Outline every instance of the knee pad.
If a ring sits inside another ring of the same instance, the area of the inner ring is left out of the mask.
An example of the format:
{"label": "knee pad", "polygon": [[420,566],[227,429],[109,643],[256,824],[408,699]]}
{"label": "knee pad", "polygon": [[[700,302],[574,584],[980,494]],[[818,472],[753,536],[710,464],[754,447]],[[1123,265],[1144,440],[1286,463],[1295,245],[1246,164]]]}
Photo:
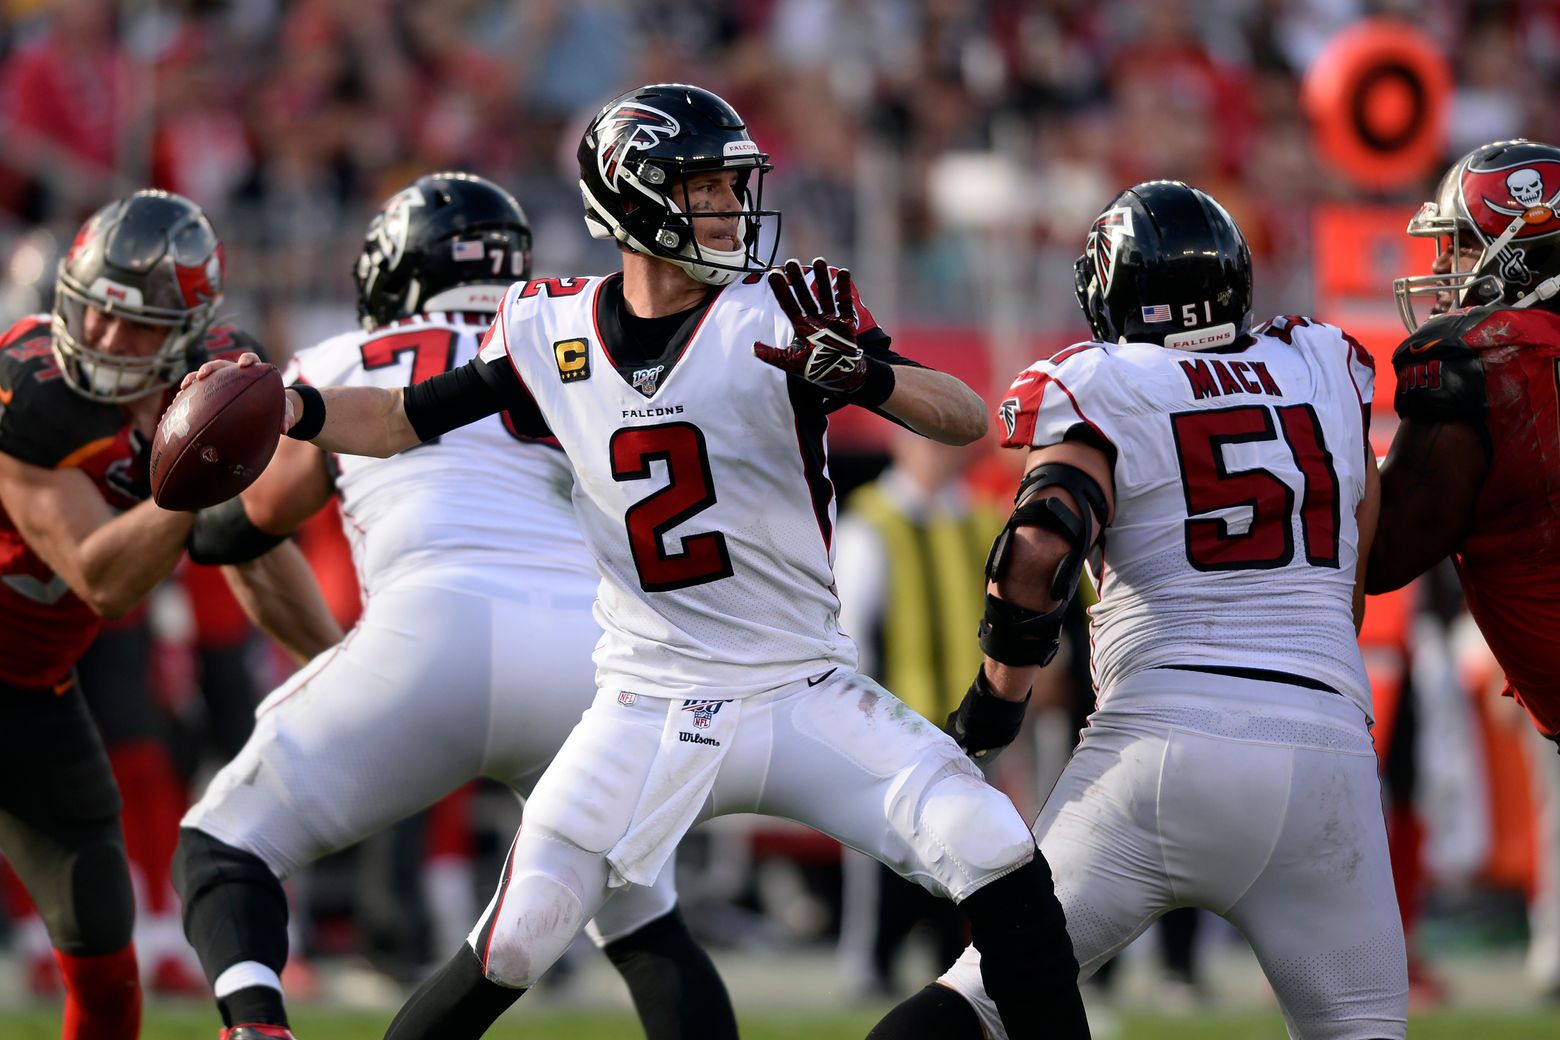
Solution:
{"label": "knee pad", "polygon": [[474,946],[482,962],[484,975],[491,981],[509,988],[522,989],[532,987],[565,952],[584,924],[586,916],[580,897],[566,884],[547,874],[532,872],[513,875],[499,895],[495,912],[474,938]]}
{"label": "knee pad", "polygon": [[63,905],[40,905],[39,909],[55,948],[74,957],[93,957],[117,952],[127,947],[131,940],[135,909],[134,898],[124,845],[116,840],[91,841],[73,851],[67,861],[68,880]]}
{"label": "knee pad", "polygon": [[1035,839],[1010,800],[973,772],[947,772],[929,787],[920,809],[918,831],[924,835],[918,843],[951,897],[957,901],[994,879],[1023,865],[1034,855]]}

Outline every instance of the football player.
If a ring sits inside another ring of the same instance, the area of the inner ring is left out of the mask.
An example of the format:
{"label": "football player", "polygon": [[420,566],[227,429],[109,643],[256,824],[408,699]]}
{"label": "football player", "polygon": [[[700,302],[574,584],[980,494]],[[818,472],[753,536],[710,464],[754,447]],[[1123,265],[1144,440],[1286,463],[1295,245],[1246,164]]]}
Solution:
{"label": "football player", "polygon": [[415,994],[389,1027],[390,1039],[477,1037],[554,963],[611,892],[653,884],[687,828],[715,814],[753,811],[797,819],[881,860],[964,907],[999,1014],[1016,1035],[1087,1036],[1071,950],[1044,860],[1011,802],[986,783],[955,742],[854,669],[856,651],[838,624],[830,555],[835,506],[824,441],[828,412],[854,403],[945,443],[969,443],[985,431],[980,399],[959,381],[902,359],[860,301],[847,272],[816,263],[768,273],[758,246],[772,212],[760,208],[768,159],[729,104],[698,86],[659,83],[620,95],[590,120],[578,152],[587,223],[594,235],[619,243],[623,271],[609,276],[539,279],[510,287],[474,361],[401,392],[372,386],[289,389],[287,433],[335,452],[389,456],[506,409],[521,433],[554,435],[574,466],[576,515],[603,576],[594,609],[605,631],[596,653],[598,695],[535,788],[497,893],[461,951]]}
{"label": "football player", "polygon": [[[220,243],[203,211],[179,195],[144,190],[103,207],[81,227],[58,271],[54,313],[23,318],[0,338],[0,847],[26,886],[47,927],[66,988],[64,1037],[120,1040],[138,1035],[141,999],[131,935],[134,907],[119,816],[121,801],[106,754],[74,676],[74,667],[100,627],[100,619],[123,616],[172,571],[181,556],[195,515],[162,509],[150,500],[148,457],[156,423],[182,376],[207,359],[259,349],[246,333],[214,321],[225,277]],[[266,558],[279,581],[309,573],[292,546]],[[307,644],[318,615],[304,602],[290,623],[296,642]]]}
{"label": "football player", "polygon": [[[296,674],[259,707],[254,734],[184,819],[174,868],[188,936],[200,956],[224,1021],[223,1040],[291,1037],[279,976],[289,951],[283,878],[427,806],[477,776],[492,777],[527,794],[589,703],[595,687],[589,657],[602,632],[589,613],[599,575],[580,535],[570,500],[572,473],[561,450],[521,434],[496,414],[388,460],[329,455],[305,441],[284,439],[269,467],[242,497],[200,514],[191,542],[194,559],[215,563],[242,562],[276,544],[336,496],[367,606],[349,638]],[[389,200],[369,228],[355,271],[361,329],[329,339],[293,358],[287,381],[315,386],[401,387],[470,363],[508,285],[529,275],[532,237],[527,217],[511,195],[483,177],[448,171],[421,177]],[[722,982],[677,909],[670,865],[651,886],[627,890],[607,902],[594,917],[590,933],[625,977],[651,1040],[736,1038],[735,1018]],[[251,587],[243,600],[264,605],[275,591]]]}
{"label": "football player", "polygon": [[[1021,372],[998,411],[1004,446],[1029,452],[1014,512],[990,557],[982,669],[952,727],[975,754],[1012,740],[1018,727],[978,734],[963,715],[986,698],[1020,704],[1057,645],[1058,629],[1089,552],[1103,551],[1098,604],[1090,609],[1096,711],[1035,824],[1084,974],[1090,974],[1172,907],[1197,906],[1224,916],[1249,940],[1277,996],[1292,1036],[1309,1040],[1378,1040],[1404,1037],[1407,995],[1404,941],[1393,890],[1372,740],[1370,690],[1355,636],[1363,605],[1360,568],[1374,531],[1378,492],[1365,419],[1373,382],[1372,358],[1341,329],[1293,315],[1252,327],[1250,253],[1237,225],[1213,198],[1180,182],[1155,181],[1125,190],[1098,216],[1076,268],[1077,295],[1095,336]],[[893,1010],[871,1035],[875,1039],[1012,1037],[982,985],[980,952],[972,947],[942,979]]]}
{"label": "football player", "polygon": [[[1410,335],[1392,355],[1397,381],[1394,403],[1400,422],[1383,466],[1380,533],[1369,558],[1367,592],[1396,590],[1447,556],[1452,557],[1470,611],[1506,676],[1505,693],[1520,702],[1544,737],[1560,742],[1560,480],[1555,477],[1560,440],[1560,239],[1560,147],[1519,139],[1478,147],[1454,164],[1407,228],[1410,235],[1435,239],[1437,254],[1431,274],[1399,278],[1394,287]],[[1429,314],[1421,325],[1418,309],[1427,302]]]}

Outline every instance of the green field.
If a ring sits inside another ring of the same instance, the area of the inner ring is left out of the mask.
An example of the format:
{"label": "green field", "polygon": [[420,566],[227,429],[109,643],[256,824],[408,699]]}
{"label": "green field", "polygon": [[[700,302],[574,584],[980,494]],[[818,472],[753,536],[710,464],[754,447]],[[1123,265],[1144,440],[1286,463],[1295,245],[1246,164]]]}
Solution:
{"label": "green field", "polygon": [[[1170,1019],[1124,1014],[1118,1032],[1096,1034],[1096,1040],[1284,1040],[1286,1032],[1277,1016],[1261,1014],[1198,1015]],[[1440,1014],[1412,1018],[1409,1035],[1414,1040],[1553,1040],[1560,1035],[1560,1011],[1550,1015]],[[532,1014],[513,1013],[487,1035],[495,1040],[631,1040],[642,1036],[635,1019],[627,1015],[539,1012]],[[747,1015],[741,1021],[743,1040],[861,1040],[879,1015],[876,1011],[845,1014]],[[379,1040],[389,1014],[345,1014],[318,1012],[299,1014],[293,1026],[301,1040]],[[212,1011],[150,1011],[142,1034],[145,1040],[215,1040],[219,1029]],[[8,1040],[58,1040],[59,1020],[56,1013],[0,1014],[0,1036]]]}

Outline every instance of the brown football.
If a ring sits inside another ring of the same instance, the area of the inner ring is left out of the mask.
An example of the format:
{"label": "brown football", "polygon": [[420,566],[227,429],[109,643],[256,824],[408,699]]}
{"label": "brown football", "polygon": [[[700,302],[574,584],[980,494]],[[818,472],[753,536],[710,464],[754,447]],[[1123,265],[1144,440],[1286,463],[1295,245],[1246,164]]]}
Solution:
{"label": "brown football", "polygon": [[250,485],[266,467],[276,449],[284,416],[284,388],[277,368],[264,363],[241,367],[227,367],[179,392],[158,424],[152,445],[150,478],[153,497],[159,506],[172,510],[195,510],[226,501]]}

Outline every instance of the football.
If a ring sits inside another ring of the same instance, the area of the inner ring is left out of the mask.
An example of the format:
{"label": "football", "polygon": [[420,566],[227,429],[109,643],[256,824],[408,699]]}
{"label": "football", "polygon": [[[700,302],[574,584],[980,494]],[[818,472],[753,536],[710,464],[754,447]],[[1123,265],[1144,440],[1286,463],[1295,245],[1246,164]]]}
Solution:
{"label": "football", "polygon": [[180,391],[160,420],[152,443],[150,480],[154,501],[169,510],[195,510],[225,501],[248,487],[267,465],[276,449],[284,416],[284,389],[278,369],[268,363],[241,367],[229,367]]}

